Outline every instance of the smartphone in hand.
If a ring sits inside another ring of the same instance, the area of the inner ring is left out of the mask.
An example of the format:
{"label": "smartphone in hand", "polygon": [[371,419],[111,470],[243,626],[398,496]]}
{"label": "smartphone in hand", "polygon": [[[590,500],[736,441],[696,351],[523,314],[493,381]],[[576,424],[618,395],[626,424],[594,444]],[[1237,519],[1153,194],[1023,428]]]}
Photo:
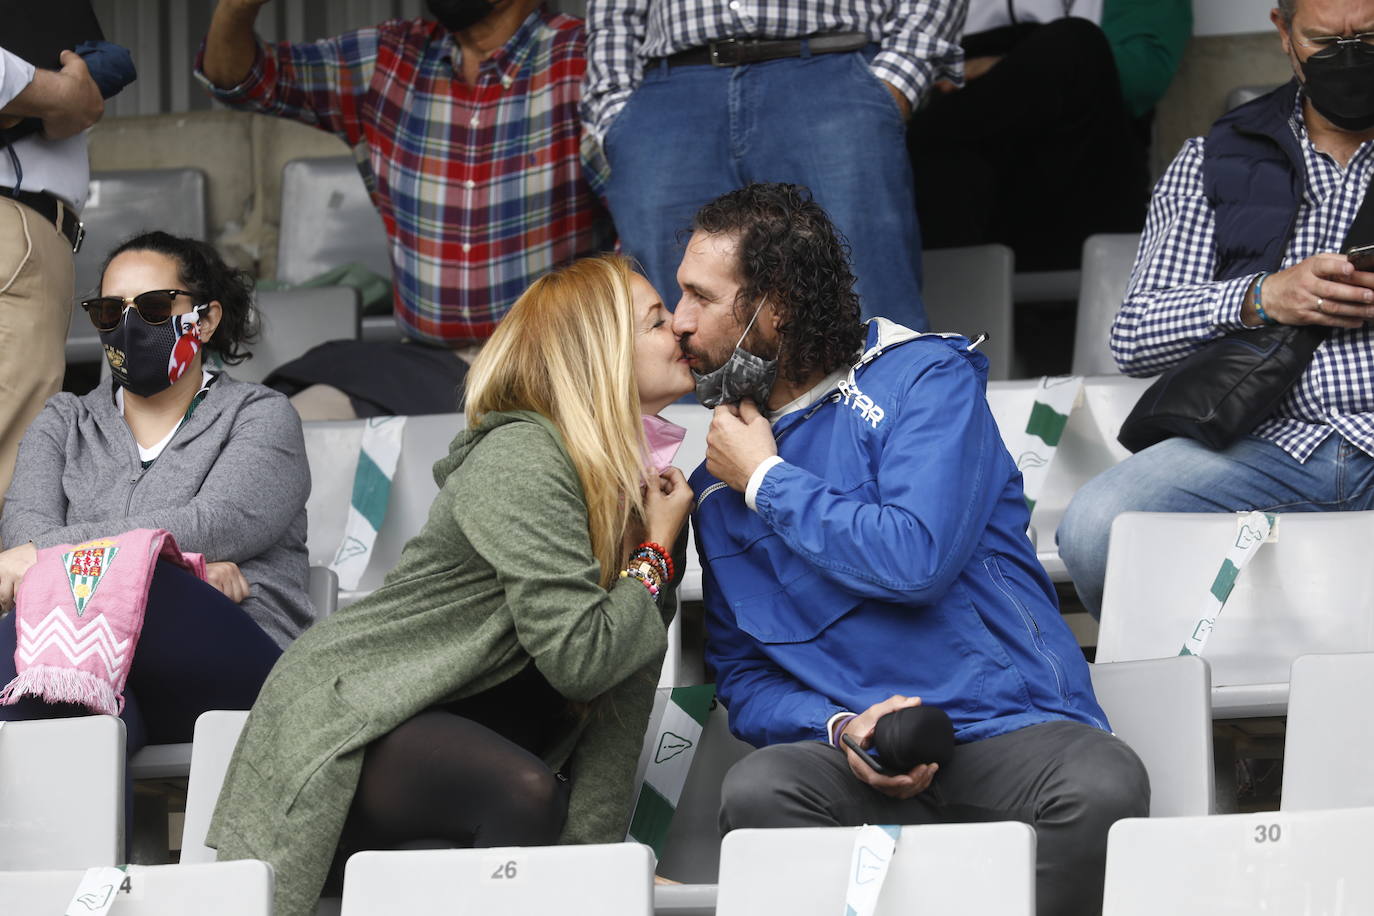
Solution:
{"label": "smartphone in hand", "polygon": [[861,747],[857,741],[849,734],[843,734],[841,740],[844,744],[858,755],[865,764],[877,774],[890,777],[904,775],[885,766]]}
{"label": "smartphone in hand", "polygon": [[1358,271],[1374,271],[1374,244],[1351,248],[1347,253],[1348,259]]}

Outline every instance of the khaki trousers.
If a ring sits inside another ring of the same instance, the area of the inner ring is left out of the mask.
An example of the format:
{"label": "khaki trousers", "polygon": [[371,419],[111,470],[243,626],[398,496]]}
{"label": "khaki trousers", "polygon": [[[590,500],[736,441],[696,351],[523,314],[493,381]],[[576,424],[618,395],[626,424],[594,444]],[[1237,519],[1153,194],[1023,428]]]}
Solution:
{"label": "khaki trousers", "polygon": [[12,477],[20,439],[47,399],[60,389],[65,369],[65,342],[71,318],[74,292],[74,262],[70,244],[52,224],[30,208],[0,196],[0,512]]}

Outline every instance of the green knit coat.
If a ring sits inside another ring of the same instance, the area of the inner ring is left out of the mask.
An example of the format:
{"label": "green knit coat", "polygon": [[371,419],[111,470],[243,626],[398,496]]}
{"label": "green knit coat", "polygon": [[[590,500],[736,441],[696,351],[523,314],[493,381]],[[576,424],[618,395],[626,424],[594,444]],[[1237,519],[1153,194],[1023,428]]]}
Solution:
{"label": "green knit coat", "polygon": [[487,416],[480,425],[460,433],[433,472],[441,488],[422,531],[408,542],[396,567],[373,594],[313,626],[286,650],[263,686],[234,753],[207,837],[221,860],[251,858],[268,861],[276,871],[275,912],[280,916],[312,915],[353,797],[366,747],[412,716],[434,706],[485,691],[517,674],[531,660],[560,695],[590,706],[543,758],[551,768],[570,768],[573,782],[561,843],[594,843],[623,841],[629,821],[633,776],[666,646],[665,618],[638,580],[621,578],[609,591],[600,588],[583,489],[557,429],[545,417],[526,411]]}

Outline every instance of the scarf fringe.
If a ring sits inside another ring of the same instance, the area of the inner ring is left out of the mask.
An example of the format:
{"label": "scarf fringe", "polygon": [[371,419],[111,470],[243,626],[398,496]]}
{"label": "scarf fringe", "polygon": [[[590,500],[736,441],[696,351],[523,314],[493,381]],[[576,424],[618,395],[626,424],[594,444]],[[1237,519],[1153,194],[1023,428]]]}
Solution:
{"label": "scarf fringe", "polygon": [[32,695],[50,703],[78,703],[97,713],[118,716],[123,709],[123,697],[116,694],[111,684],[92,674],[76,669],[45,665],[32,665],[13,679],[0,692],[0,705],[12,705],[25,695]]}

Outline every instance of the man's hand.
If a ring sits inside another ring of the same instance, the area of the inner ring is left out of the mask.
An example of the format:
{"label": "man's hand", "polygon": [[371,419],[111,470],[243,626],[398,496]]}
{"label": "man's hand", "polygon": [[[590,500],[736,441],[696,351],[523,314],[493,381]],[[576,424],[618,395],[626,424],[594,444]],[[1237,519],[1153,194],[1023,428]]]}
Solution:
{"label": "man's hand", "polygon": [[16,591],[24,576],[36,561],[36,547],[30,542],[0,552],[0,613],[7,612],[14,608]]}
{"label": "man's hand", "polygon": [[34,117],[42,120],[44,137],[51,140],[61,140],[77,135],[97,122],[104,113],[104,100],[83,59],[72,51],[62,51],[60,57],[62,68],[56,71],[37,68],[29,84],[5,106],[0,114],[0,123],[10,127],[16,118]]}
{"label": "man's hand", "polygon": [[751,475],[761,462],[778,453],[770,424],[760,413],[752,400],[746,398],[737,405],[721,405],[715,408],[713,419],[708,431],[706,459],[708,471],[735,490],[741,492],[746,489]]}
{"label": "man's hand", "polygon": [[911,106],[909,101],[905,95],[897,88],[892,84],[883,79],[882,83],[892,96],[900,111],[903,120],[909,120],[911,115]]}
{"label": "man's hand", "polygon": [[854,738],[865,751],[871,746],[877,720],[886,714],[903,708],[920,705],[920,698],[895,695],[886,700],[874,705],[848,722],[836,740],[845,754],[851,770],[858,779],[886,795],[900,799],[910,798],[926,790],[938,771],[938,764],[924,764],[916,766],[909,773],[898,776],[885,776],[877,773],[874,769],[858,758],[857,754],[840,740],[845,733]]}
{"label": "man's hand", "polygon": [[220,562],[208,563],[206,567],[206,581],[236,604],[240,604],[250,595],[250,585],[235,562]]}
{"label": "man's hand", "polygon": [[[1374,317],[1374,272],[1357,271],[1345,256],[1337,253],[1324,253],[1311,256],[1286,269],[1265,277],[1261,291],[1261,304],[1269,317],[1282,324],[1297,325],[1322,325],[1341,328],[1358,328]],[[1242,309],[1242,322],[1250,326],[1258,326],[1261,322],[1253,303],[1252,289]]]}

